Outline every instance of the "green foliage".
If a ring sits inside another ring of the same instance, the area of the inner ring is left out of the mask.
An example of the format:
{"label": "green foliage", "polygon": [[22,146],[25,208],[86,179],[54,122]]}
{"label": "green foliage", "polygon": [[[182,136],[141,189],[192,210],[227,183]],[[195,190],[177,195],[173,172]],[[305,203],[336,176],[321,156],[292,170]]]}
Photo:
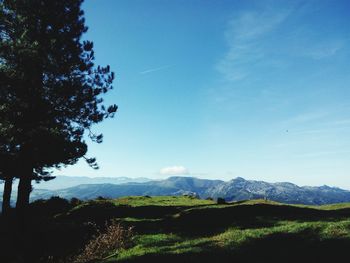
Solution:
{"label": "green foliage", "polygon": [[[0,167],[1,172],[6,172],[6,176],[19,176],[21,180],[19,186],[17,205],[25,207],[29,201],[29,194],[31,190],[31,180],[49,179],[49,168],[75,164],[83,156],[90,166],[97,169],[96,159],[86,157],[87,147],[84,134],[97,143],[101,143],[103,138],[102,134],[96,134],[91,131],[91,126],[113,116],[117,109],[117,105],[103,106],[103,95],[112,89],[114,75],[109,66],[103,67],[94,65],[93,42],[81,39],[87,29],[81,8],[82,0],[66,0],[62,1],[40,0],[1,0],[0,5],[0,120],[0,160],[2,164],[5,157],[11,161],[11,167]],[[9,173],[8,170],[19,168],[19,171]]]}
{"label": "green foliage", "polygon": [[[109,67],[94,66],[94,58],[93,43],[89,41],[81,41],[82,35],[87,31],[81,8],[82,0],[49,1],[3,0],[0,6],[1,21],[0,32],[2,39],[0,46],[1,75],[0,114],[2,121],[1,138],[10,138],[7,144],[15,147],[27,161],[36,169],[64,164],[73,164],[87,152],[87,146],[83,139],[84,131],[88,130],[88,137],[97,142],[102,142],[102,135],[96,135],[90,131],[91,125],[113,115],[117,108],[113,105],[106,107],[102,105],[103,99],[99,97],[111,89],[114,76]],[[86,159],[90,165],[95,166],[94,159]]]}

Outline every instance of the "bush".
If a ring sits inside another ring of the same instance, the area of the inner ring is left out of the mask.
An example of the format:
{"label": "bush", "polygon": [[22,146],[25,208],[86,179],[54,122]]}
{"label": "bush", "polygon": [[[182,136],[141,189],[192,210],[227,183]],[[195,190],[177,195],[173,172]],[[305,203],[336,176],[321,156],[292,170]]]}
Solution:
{"label": "bush", "polygon": [[96,200],[101,201],[107,200],[108,199],[102,196],[98,196],[96,199]]}
{"label": "bush", "polygon": [[185,193],[181,196],[186,197],[192,199],[199,199],[199,197],[197,193],[189,192],[190,193]]}
{"label": "bush", "polygon": [[75,258],[75,263],[82,263],[95,262],[102,259],[111,254],[116,253],[119,249],[130,247],[133,234],[131,227],[127,228],[122,227],[121,224],[114,221],[109,225],[106,225],[105,231],[98,231],[97,235],[91,240],[87,244],[80,255]]}
{"label": "bush", "polygon": [[217,198],[217,204],[226,204],[226,202],[224,198],[219,198],[221,197]]}
{"label": "bush", "polygon": [[36,214],[45,215],[47,216],[65,212],[69,210],[71,207],[70,202],[65,199],[58,196],[54,196],[47,200],[41,199],[36,200],[32,204],[31,202],[31,207],[35,212]]}
{"label": "bush", "polygon": [[77,198],[74,197],[70,199],[70,204],[74,207],[79,205],[83,203],[83,201]]}

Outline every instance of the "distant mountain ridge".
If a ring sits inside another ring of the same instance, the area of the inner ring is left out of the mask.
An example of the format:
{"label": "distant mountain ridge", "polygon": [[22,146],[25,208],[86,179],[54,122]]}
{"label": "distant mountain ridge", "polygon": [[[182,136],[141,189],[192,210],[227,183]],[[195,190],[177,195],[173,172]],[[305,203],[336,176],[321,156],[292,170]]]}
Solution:
{"label": "distant mountain ridge", "polygon": [[134,178],[124,177],[97,177],[71,176],[67,176],[59,175],[55,179],[46,182],[42,182],[39,184],[34,184],[34,187],[40,189],[55,190],[67,188],[72,187],[83,184],[118,184],[136,182],[141,183],[150,181],[152,180],[147,178],[141,177]]}
{"label": "distant mountain ridge", "polygon": [[229,201],[233,201],[250,199],[263,198],[284,203],[295,204],[307,204],[318,205],[343,202],[350,202],[350,191],[349,191],[335,187],[324,186],[316,187],[305,186],[301,187],[288,182],[270,183],[262,181],[246,180],[240,177],[239,177],[232,180],[225,182],[207,190],[205,194],[206,196],[210,196],[214,198],[223,197]]}
{"label": "distant mountain ridge", "polygon": [[350,191],[344,190],[339,188],[326,186],[315,187],[305,186],[301,187],[288,182],[274,183],[270,183],[262,181],[246,180],[240,177],[227,181],[202,179],[191,177],[185,177],[175,176],[162,180],[157,180],[151,181],[144,178],[144,182],[131,181],[124,183],[116,184],[110,183],[82,184],[67,188],[54,190],[36,189],[32,194],[32,199],[47,198],[54,195],[69,198],[76,197],[82,199],[92,199],[101,196],[108,198],[114,198],[131,195],[182,195],[187,194],[199,196],[201,198],[206,198],[210,197],[215,199],[221,197],[228,201],[236,201],[263,198],[284,203],[295,204],[306,204],[317,205],[346,202],[350,202]]}
{"label": "distant mountain ridge", "polygon": [[92,199],[101,196],[109,198],[113,198],[131,195],[182,195],[186,194],[191,195],[202,196],[210,188],[224,182],[220,180],[212,180],[200,179],[192,177],[171,177],[164,180],[158,180],[142,182],[131,182],[119,184],[83,184],[68,188],[55,190],[36,189],[31,195],[33,200],[41,198],[48,198],[53,195],[68,198],[76,197],[83,199]]}
{"label": "distant mountain ridge", "polygon": [[[48,198],[52,196],[57,195],[64,196],[65,191],[62,189],[66,189],[84,184],[89,185],[96,185],[111,184],[116,185],[126,183],[142,183],[147,182],[152,180],[147,178],[141,177],[134,178],[124,177],[97,177],[75,176],[69,176],[59,175],[54,179],[46,182],[42,181],[43,182],[37,183],[33,182],[33,187],[34,189],[31,195],[31,201],[41,198]],[[14,207],[17,194],[18,180],[14,180],[11,197],[11,203]],[[4,188],[0,187],[0,206],[2,202],[2,197],[3,189]],[[90,191],[86,195],[88,200],[89,195],[93,196]],[[58,190],[62,190],[62,192],[58,193]]]}

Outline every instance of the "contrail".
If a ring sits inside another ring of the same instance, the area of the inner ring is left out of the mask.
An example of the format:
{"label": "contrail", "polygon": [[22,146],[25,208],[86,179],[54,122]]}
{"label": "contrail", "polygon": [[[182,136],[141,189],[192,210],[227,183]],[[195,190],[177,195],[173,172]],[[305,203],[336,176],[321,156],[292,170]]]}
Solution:
{"label": "contrail", "polygon": [[158,68],[153,68],[139,72],[141,74],[147,74],[153,72],[162,70],[170,67],[174,65],[165,65],[167,66],[156,67]]}

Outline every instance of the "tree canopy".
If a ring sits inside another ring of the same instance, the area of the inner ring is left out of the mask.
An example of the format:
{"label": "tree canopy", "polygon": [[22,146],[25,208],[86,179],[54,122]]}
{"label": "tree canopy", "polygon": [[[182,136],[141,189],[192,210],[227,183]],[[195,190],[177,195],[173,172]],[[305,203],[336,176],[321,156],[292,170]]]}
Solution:
{"label": "tree canopy", "polygon": [[30,181],[34,179],[41,179],[48,175],[48,168],[59,167],[76,163],[79,158],[84,157],[92,167],[97,168],[96,159],[86,157],[87,150],[86,135],[98,143],[102,142],[102,134],[94,134],[91,130],[92,125],[100,122],[109,117],[113,117],[117,109],[117,105],[104,106],[102,95],[111,90],[114,75],[109,66],[103,67],[94,65],[94,58],[93,43],[87,40],[81,41],[82,36],[87,30],[81,8],[82,0],[64,0],[60,1],[40,0],[1,0],[0,5],[0,125],[0,147],[2,154],[16,156],[16,165],[22,167],[16,176],[20,178],[17,204],[25,205],[29,201]]}

